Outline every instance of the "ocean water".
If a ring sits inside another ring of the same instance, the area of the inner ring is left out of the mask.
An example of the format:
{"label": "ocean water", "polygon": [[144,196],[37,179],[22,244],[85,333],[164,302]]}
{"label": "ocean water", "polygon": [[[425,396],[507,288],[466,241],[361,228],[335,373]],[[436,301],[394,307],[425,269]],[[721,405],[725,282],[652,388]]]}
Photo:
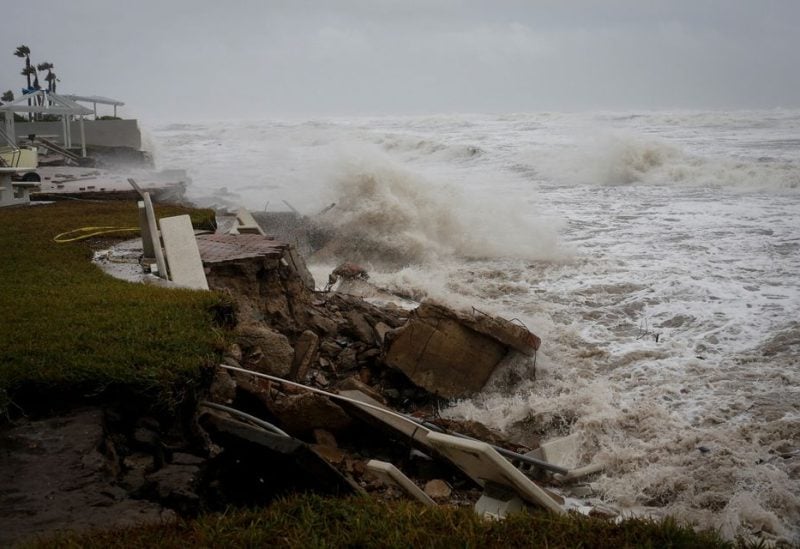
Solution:
{"label": "ocean water", "polygon": [[311,262],[321,281],[339,260],[355,259],[368,266],[375,284],[420,299],[427,297],[520,320],[544,340],[536,360],[518,360],[501,367],[481,394],[442,409],[442,415],[478,420],[524,443],[578,432],[582,443],[572,463],[603,462],[606,472],[591,482],[600,499],[628,513],[671,515],[703,527],[717,528],[728,538],[741,534],[800,543],[800,111],[678,112],[410,116],[150,124],[148,130],[159,166],[188,168],[193,181],[188,195],[199,204],[285,211],[285,201],[308,215],[336,202],[328,217],[353,245],[340,255]]}

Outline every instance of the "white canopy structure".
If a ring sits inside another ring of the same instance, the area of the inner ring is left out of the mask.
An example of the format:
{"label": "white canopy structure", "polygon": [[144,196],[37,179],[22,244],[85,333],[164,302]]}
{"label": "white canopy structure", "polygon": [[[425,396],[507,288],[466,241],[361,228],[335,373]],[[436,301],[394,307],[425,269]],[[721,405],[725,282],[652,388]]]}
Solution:
{"label": "white canopy structure", "polygon": [[117,107],[126,105],[121,101],[101,96],[83,96],[71,94],[62,96],[76,102],[87,103],[92,103],[95,119],[97,116],[97,105],[100,104],[113,106],[115,118],[117,115]]}
{"label": "white canopy structure", "polygon": [[79,104],[72,99],[44,90],[38,90],[32,93],[23,95],[13,101],[0,106],[0,113],[4,115],[6,132],[16,144],[16,135],[14,127],[14,113],[38,113],[61,116],[62,120],[64,145],[67,149],[72,147],[72,137],[70,123],[71,117],[79,117],[80,127],[82,156],[86,156],[84,121],[84,116],[93,114],[93,110]]}

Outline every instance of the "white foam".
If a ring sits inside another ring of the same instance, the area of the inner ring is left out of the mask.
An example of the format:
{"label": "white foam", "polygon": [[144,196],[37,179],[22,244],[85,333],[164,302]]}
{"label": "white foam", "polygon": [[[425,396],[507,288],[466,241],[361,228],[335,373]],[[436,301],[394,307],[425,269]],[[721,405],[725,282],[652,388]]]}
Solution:
{"label": "white foam", "polygon": [[[480,420],[525,442],[580,431],[584,442],[579,460],[604,462],[608,471],[592,482],[604,499],[624,509],[654,515],[669,513],[702,526],[718,528],[728,537],[758,533],[761,538],[800,541],[800,373],[798,369],[800,294],[800,194],[798,188],[800,113],[793,110],[752,113],[549,113],[247,122],[157,128],[152,134],[161,144],[159,159],[190,168],[195,184],[189,195],[206,201],[240,197],[254,210],[287,199],[307,214],[335,200],[341,207],[338,226],[374,248],[370,282],[419,299],[430,297],[519,319],[544,339],[534,369],[532,360],[513,361],[498,371],[482,394],[443,410],[444,414]],[[333,258],[319,270],[324,278],[339,258]],[[387,255],[403,259],[390,265],[382,261]]]}

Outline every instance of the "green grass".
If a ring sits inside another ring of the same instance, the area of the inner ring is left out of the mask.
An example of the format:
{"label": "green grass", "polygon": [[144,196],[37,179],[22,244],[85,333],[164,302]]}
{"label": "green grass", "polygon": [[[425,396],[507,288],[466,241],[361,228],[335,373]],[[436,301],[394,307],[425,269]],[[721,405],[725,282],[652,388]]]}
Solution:
{"label": "green grass", "polygon": [[[86,395],[101,395],[110,390],[130,391],[169,408],[200,376],[203,367],[213,361],[218,352],[220,337],[213,327],[212,310],[220,298],[215,293],[168,289],[148,285],[128,283],[106,275],[90,262],[92,251],[87,241],[61,244],[52,241],[57,234],[87,226],[138,226],[138,211],[134,202],[63,202],[44,206],[0,209],[0,376],[0,416],[17,407],[38,406],[34,399],[21,395],[35,395],[44,401],[50,398],[79,401]],[[157,217],[190,213],[195,226],[208,226],[213,222],[213,211],[157,206]],[[138,233],[126,233],[119,238],[130,238]]]}
{"label": "green grass", "polygon": [[306,495],[286,499],[261,510],[242,510],[203,516],[195,520],[178,522],[163,526],[148,526],[117,530],[65,535],[39,543],[48,547],[274,547],[475,547],[530,547],[653,548],[734,547],[711,532],[694,532],[690,527],[677,525],[674,521],[627,520],[619,524],[607,520],[576,515],[556,516],[542,512],[513,515],[505,521],[482,520],[469,508],[427,508],[412,502],[385,502],[368,498],[331,499]]}

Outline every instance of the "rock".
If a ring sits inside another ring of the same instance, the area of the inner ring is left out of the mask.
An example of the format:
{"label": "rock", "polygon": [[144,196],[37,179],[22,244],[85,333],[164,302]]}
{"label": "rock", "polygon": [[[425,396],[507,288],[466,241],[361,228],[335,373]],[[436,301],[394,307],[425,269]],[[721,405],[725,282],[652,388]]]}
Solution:
{"label": "rock", "polygon": [[372,377],[372,374],[369,368],[361,368],[358,373],[358,377],[361,382],[368,385],[371,381]]}
{"label": "rock", "polygon": [[354,310],[349,310],[344,315],[348,322],[348,326],[357,339],[369,345],[375,345],[377,342],[377,338],[374,330],[371,325],[362,314]]}
{"label": "rock", "polygon": [[243,348],[243,367],[279,377],[287,377],[291,372],[295,353],[286,336],[262,326],[252,324],[237,327],[236,331],[239,345]]}
{"label": "rock", "polygon": [[227,371],[221,368],[217,368],[209,391],[210,401],[222,404],[228,404],[232,402],[235,397],[237,384]]}
{"label": "rock", "polygon": [[301,380],[305,379],[309,368],[316,357],[319,347],[319,338],[313,331],[307,330],[300,335],[295,344],[294,355],[291,372],[291,379],[297,380]]}
{"label": "rock", "polygon": [[265,379],[256,377],[252,375],[239,372],[234,372],[233,378],[236,384],[237,389],[249,394],[266,405],[267,403],[271,402],[270,394],[271,382]]}
{"label": "rock", "polygon": [[366,280],[369,278],[367,271],[359,265],[351,262],[346,262],[341,264],[333,270],[329,277],[327,288],[328,290],[340,279],[351,280],[355,279]]}
{"label": "rock", "polygon": [[318,444],[323,446],[338,447],[337,442],[334,435],[328,431],[321,429],[313,429],[313,435],[315,440]]}
{"label": "rock", "polygon": [[341,351],[339,355],[339,369],[346,371],[354,369],[358,367],[357,358],[357,350],[353,347],[349,347]]}
{"label": "rock", "polygon": [[334,341],[330,339],[324,339],[320,345],[320,351],[330,356],[334,357],[338,356],[342,349],[340,345]]}
{"label": "rock", "polygon": [[176,465],[194,465],[198,466],[204,463],[205,459],[199,456],[191,454],[180,452],[175,452],[172,456],[172,463]]}
{"label": "rock", "polygon": [[154,457],[150,454],[137,452],[125,457],[123,460],[123,465],[130,470],[138,470],[147,473],[151,472],[154,466]]}
{"label": "rock", "polygon": [[337,323],[333,320],[315,311],[309,312],[309,320],[308,322],[311,327],[328,336],[335,336],[338,330]]}
{"label": "rock", "polygon": [[338,389],[342,391],[349,391],[354,390],[359,391],[367,395],[383,404],[387,404],[385,398],[378,392],[370,386],[364,383],[355,377],[348,377],[338,384]]}
{"label": "rock", "polygon": [[315,384],[319,386],[324,388],[330,386],[330,381],[328,377],[322,372],[316,370],[312,373],[311,378]]}
{"label": "rock", "polygon": [[300,278],[307,289],[314,291],[316,287],[314,279],[305,262],[295,246],[291,245],[290,244],[284,256],[284,258],[289,265]]}
{"label": "rock", "polygon": [[303,393],[288,396],[273,403],[272,410],[288,431],[296,433],[304,433],[318,428],[336,432],[350,425],[351,419],[341,408],[324,396],[310,393]]}
{"label": "rock", "polygon": [[476,331],[469,326],[458,313],[439,305],[423,304],[412,313],[407,324],[393,333],[387,340],[386,362],[389,366],[399,369],[415,384],[442,397],[457,398],[480,390],[508,350],[508,346],[492,337]]}
{"label": "rock", "polygon": [[241,347],[238,344],[234,343],[227,348],[224,356],[232,359],[237,362],[241,362],[243,356]]}
{"label": "rock", "polygon": [[329,463],[333,465],[338,465],[344,462],[346,455],[342,450],[336,447],[321,445],[311,445],[311,447],[315,453],[324,459]]}
{"label": "rock", "polygon": [[424,487],[424,492],[430,497],[435,500],[443,500],[449,498],[452,492],[452,490],[448,484],[444,481],[439,479],[435,479],[426,483]]}
{"label": "rock", "polygon": [[198,477],[199,467],[192,465],[178,465],[172,464],[164,467],[158,471],[147,476],[147,480],[153,483],[155,492],[160,500],[166,502],[171,508],[176,508],[184,513],[194,513],[199,509],[200,499],[194,491]]}
{"label": "rock", "polygon": [[158,448],[160,443],[160,436],[154,431],[145,427],[139,427],[134,430],[133,436],[133,440],[145,448]]}
{"label": "rock", "polygon": [[384,342],[386,334],[393,329],[392,327],[383,322],[377,322],[374,328],[377,335],[380,343]]}
{"label": "rock", "polygon": [[358,363],[363,363],[368,362],[380,356],[381,352],[375,348],[370,348],[361,353],[358,354],[357,359]]}

